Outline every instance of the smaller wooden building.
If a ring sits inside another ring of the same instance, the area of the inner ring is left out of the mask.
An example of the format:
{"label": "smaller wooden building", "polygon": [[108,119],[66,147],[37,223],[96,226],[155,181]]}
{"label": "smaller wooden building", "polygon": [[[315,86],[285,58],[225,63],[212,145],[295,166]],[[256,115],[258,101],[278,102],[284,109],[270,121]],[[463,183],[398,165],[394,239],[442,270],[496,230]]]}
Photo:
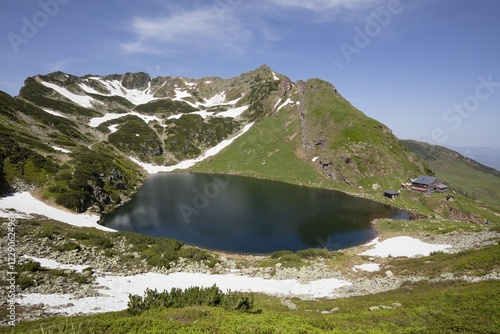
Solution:
{"label": "smaller wooden building", "polygon": [[400,195],[399,191],[393,190],[385,190],[384,192],[384,196],[389,198],[392,199],[399,197]]}

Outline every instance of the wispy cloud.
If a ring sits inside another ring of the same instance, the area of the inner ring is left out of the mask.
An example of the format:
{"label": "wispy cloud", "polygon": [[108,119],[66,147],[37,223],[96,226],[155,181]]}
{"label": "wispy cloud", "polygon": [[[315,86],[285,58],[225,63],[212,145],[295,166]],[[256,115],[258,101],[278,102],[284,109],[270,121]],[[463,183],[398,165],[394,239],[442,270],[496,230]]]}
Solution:
{"label": "wispy cloud", "polygon": [[374,8],[388,0],[269,0],[262,2],[254,0],[216,0],[212,3],[193,7],[188,4],[169,4],[165,6],[167,13],[149,17],[143,16],[137,17],[127,24],[128,29],[133,35],[119,45],[124,53],[139,53],[168,55],[177,53],[198,51],[203,52],[207,51],[235,55],[246,55],[249,50],[260,50],[285,39],[293,33],[301,21],[309,21],[315,23],[324,23],[339,19],[351,21],[356,19],[365,18]]}
{"label": "wispy cloud", "polygon": [[178,11],[165,17],[153,18],[140,17],[133,20],[132,25],[132,31],[137,39],[121,44],[122,51],[129,53],[137,52],[152,53],[162,53],[175,52],[178,47],[201,49],[218,49],[222,51],[243,52],[248,41],[252,39],[253,32],[244,26],[243,22],[239,21],[229,12],[222,17],[215,6],[194,9],[190,11]]}
{"label": "wispy cloud", "polygon": [[71,65],[74,61],[74,59],[62,59],[47,65],[47,70],[50,72],[62,71],[67,69],[69,65]]}
{"label": "wispy cloud", "polygon": [[270,2],[276,5],[280,6],[284,8],[297,9],[306,9],[312,11],[316,13],[323,13],[326,11],[357,10],[363,9],[370,8],[381,3],[383,0],[270,0]]}

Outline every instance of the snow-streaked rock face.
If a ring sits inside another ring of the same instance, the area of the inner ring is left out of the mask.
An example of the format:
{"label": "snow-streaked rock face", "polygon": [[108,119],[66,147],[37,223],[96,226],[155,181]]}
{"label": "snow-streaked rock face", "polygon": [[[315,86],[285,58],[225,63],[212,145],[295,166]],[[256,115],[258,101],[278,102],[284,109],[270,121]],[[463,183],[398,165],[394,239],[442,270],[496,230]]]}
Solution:
{"label": "snow-streaked rock face", "polygon": [[156,99],[153,95],[151,88],[151,83],[149,83],[148,88],[144,90],[134,89],[129,89],[124,87],[121,82],[117,80],[112,80],[110,81],[99,78],[93,77],[87,80],[92,80],[104,86],[109,93],[107,94],[103,94],[91,87],[85,84],[80,84],[80,87],[85,91],[89,93],[102,95],[105,96],[117,96],[122,97],[126,99],[135,105],[145,104],[152,101]]}
{"label": "snow-streaked rock face", "polygon": [[93,104],[100,104],[100,102],[86,95],[78,95],[71,92],[65,88],[58,86],[58,85],[42,81],[41,83],[45,86],[54,90],[60,94],[73,102],[78,105],[87,108],[92,108]]}

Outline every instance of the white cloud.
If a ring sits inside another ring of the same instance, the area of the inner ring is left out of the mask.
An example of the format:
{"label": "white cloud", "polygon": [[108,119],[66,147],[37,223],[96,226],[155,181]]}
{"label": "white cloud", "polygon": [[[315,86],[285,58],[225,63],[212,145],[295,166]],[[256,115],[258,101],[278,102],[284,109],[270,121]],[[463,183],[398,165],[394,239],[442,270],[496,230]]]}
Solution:
{"label": "white cloud", "polygon": [[307,9],[313,11],[317,13],[321,13],[325,11],[329,11],[342,10],[344,9],[349,10],[355,10],[362,9],[376,5],[382,2],[379,0],[269,0],[275,4],[284,7],[302,9]]}
{"label": "white cloud", "polygon": [[224,51],[240,52],[244,50],[246,45],[252,39],[252,32],[245,27],[243,23],[235,19],[233,12],[226,12],[222,17],[215,6],[185,11],[177,12],[166,17],[152,18],[140,17],[135,19],[132,24],[132,30],[137,37],[136,40],[121,44],[122,50],[128,53],[138,52],[149,53],[162,53],[175,51],[177,47],[192,47],[198,49],[220,49]]}
{"label": "white cloud", "polygon": [[270,0],[262,2],[235,0],[217,0],[209,5],[187,9],[188,5],[166,6],[168,14],[161,13],[155,17],[137,17],[129,23],[129,29],[134,37],[120,44],[121,50],[126,53],[169,54],[190,51],[200,52],[212,51],[235,55],[245,55],[249,50],[261,51],[275,43],[288,38],[304,20],[316,23],[330,22],[339,18],[350,21],[363,18],[378,5],[388,0]]}

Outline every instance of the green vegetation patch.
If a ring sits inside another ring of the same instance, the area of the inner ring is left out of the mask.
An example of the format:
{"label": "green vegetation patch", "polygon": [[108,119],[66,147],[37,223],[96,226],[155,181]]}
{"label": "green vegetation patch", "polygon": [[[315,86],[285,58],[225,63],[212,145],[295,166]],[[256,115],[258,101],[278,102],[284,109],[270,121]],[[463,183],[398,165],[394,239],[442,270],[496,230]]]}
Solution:
{"label": "green vegetation patch", "polygon": [[4,181],[11,183],[17,178],[36,185],[39,186],[43,186],[47,181],[47,177],[55,174],[58,170],[58,165],[50,159],[46,158],[30,149],[20,146],[18,142],[1,133],[0,134],[0,174],[3,174]]}
{"label": "green vegetation patch", "polygon": [[41,124],[42,124],[47,128],[53,129],[68,137],[75,138],[84,138],[78,130],[78,126],[72,121],[62,117],[55,116],[44,111],[37,106],[20,98],[12,98],[8,96],[3,96],[0,100],[0,110],[4,110],[4,114],[10,118],[17,121],[14,117],[15,113],[18,112],[31,117]]}
{"label": "green vegetation patch", "polygon": [[128,153],[132,153],[144,161],[150,161],[155,157],[161,156],[163,152],[162,144],[157,135],[144,121],[139,118],[131,115],[120,127],[117,131],[109,135],[108,141],[121,151]]}
{"label": "green vegetation patch", "polygon": [[235,174],[280,181],[296,184],[328,188],[332,188],[333,183],[317,172],[312,163],[302,160],[299,156],[298,148],[301,144],[300,123],[294,112],[285,107],[279,111],[258,121],[244,135],[237,139],[229,146],[215,156],[199,163],[191,169],[194,171]]}
{"label": "green vegetation patch", "polygon": [[106,103],[107,105],[111,106],[110,110],[111,112],[122,113],[127,112],[134,108],[134,104],[125,98],[120,96],[104,96],[99,94],[95,94],[87,93],[87,95],[95,99],[96,100]]}
{"label": "green vegetation patch", "polygon": [[265,114],[266,110],[269,111],[268,107],[265,103],[266,99],[274,92],[278,92],[279,81],[272,78],[261,77],[261,74],[257,74],[254,79],[250,86],[250,91],[248,97],[248,101],[249,105],[248,110],[246,113],[251,120],[255,120],[259,118]]}
{"label": "green vegetation patch", "polygon": [[241,125],[240,123],[229,118],[213,117],[204,120],[200,115],[184,115],[178,119],[175,119],[167,121],[167,127],[165,131],[166,136],[165,143],[166,150],[172,153],[177,159],[182,160],[198,156],[204,148],[213,147],[239,130]]}
{"label": "green vegetation patch", "polygon": [[418,276],[424,274],[429,277],[438,277],[444,273],[452,273],[456,276],[466,275],[477,276],[483,276],[497,270],[500,263],[500,243],[480,249],[469,250],[454,254],[449,254],[442,252],[437,252],[433,253],[429,256],[415,259],[394,259],[390,264],[400,271],[404,271],[406,275]]}
{"label": "green vegetation patch", "polygon": [[377,219],[374,223],[377,230],[381,233],[389,235],[392,234],[424,233],[429,233],[442,234],[457,231],[469,231],[471,232],[484,230],[483,226],[466,222],[455,221],[446,219],[429,219],[409,220],[411,221],[403,220]]}
{"label": "green vegetation patch", "polygon": [[301,105],[303,129],[303,140],[308,147],[312,154],[320,157],[326,174],[345,182],[352,186],[356,186],[368,177],[381,177],[389,175],[401,182],[416,174],[422,174],[423,166],[421,162],[414,154],[407,150],[385,125],[368,117],[354,107],[338,93],[330,83],[317,79],[311,79],[299,85],[305,101]]}
{"label": "green vegetation patch", "polygon": [[135,107],[135,111],[142,113],[149,114],[171,114],[188,113],[193,112],[198,110],[198,109],[183,101],[175,101],[168,99],[164,99],[160,100],[156,100],[143,104],[139,105]]}
{"label": "green vegetation patch", "polygon": [[148,264],[152,266],[170,268],[170,263],[179,259],[179,251],[184,244],[183,242],[168,238],[157,238],[127,231],[119,231],[117,234],[126,238],[130,243],[134,245],[131,251],[140,253],[141,258],[146,260]]}
{"label": "green vegetation patch", "polygon": [[[140,173],[135,168],[131,162],[119,159],[117,156],[112,154],[104,148],[100,149],[96,148],[99,151],[94,151],[83,149],[72,155],[73,160],[71,162],[73,169],[71,173],[71,179],[68,172],[56,174],[62,182],[59,186],[64,190],[52,194],[56,199],[57,203],[66,207],[80,212],[84,212],[93,205],[97,205],[101,211],[108,205],[118,205],[121,201],[121,194],[131,193],[141,177]],[[52,192],[57,189],[51,188]]]}

